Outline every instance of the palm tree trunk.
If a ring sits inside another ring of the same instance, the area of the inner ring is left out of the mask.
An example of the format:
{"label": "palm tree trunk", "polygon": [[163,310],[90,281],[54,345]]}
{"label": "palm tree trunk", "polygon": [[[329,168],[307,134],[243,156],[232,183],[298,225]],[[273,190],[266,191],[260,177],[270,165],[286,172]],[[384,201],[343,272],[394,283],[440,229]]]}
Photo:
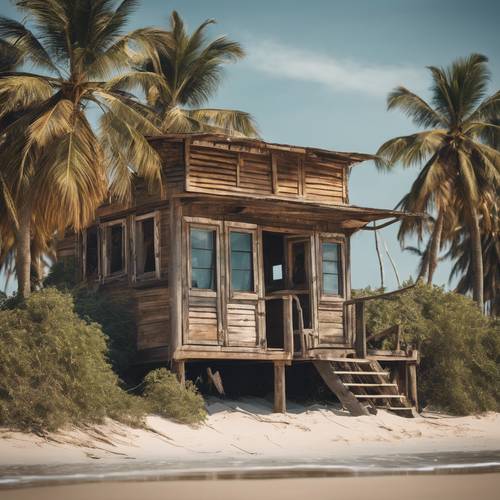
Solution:
{"label": "palm tree trunk", "polygon": [[24,299],[30,295],[31,289],[30,273],[31,267],[31,211],[29,205],[25,205],[20,211],[19,222],[19,227],[16,232],[16,269],[18,284],[18,295]]}
{"label": "palm tree trunk", "polygon": [[[382,257],[380,252],[378,231],[374,229],[375,245],[379,264],[380,276],[380,288],[383,289],[384,287],[384,269]],[[375,226],[375,221],[373,224],[374,228]]]}
{"label": "palm tree trunk", "polygon": [[440,210],[436,221],[433,230],[431,237],[431,245],[429,250],[427,284],[432,286],[433,278],[437,266],[439,256],[439,252],[441,245],[442,234],[443,228],[443,219],[444,219],[442,211]]}
{"label": "palm tree trunk", "polygon": [[473,298],[482,312],[484,308],[484,299],[483,295],[484,291],[484,287],[483,283],[484,279],[482,252],[482,246],[478,212],[473,204],[471,208],[470,234],[472,246],[472,259],[473,281]]}

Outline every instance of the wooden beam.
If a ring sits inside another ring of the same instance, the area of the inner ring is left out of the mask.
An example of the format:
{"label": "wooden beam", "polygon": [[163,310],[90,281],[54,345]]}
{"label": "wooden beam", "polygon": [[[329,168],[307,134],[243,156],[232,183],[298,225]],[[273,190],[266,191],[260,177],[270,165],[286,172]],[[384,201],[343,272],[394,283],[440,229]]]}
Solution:
{"label": "wooden beam", "polygon": [[285,376],[285,364],[282,362],[276,361],[278,362],[274,362],[274,413],[286,413],[286,399]]}
{"label": "wooden beam", "polygon": [[313,361],[313,364],[328,387],[337,397],[343,406],[354,416],[370,415],[369,414],[368,410],[358,401],[354,395],[342,382],[339,376],[335,373],[332,363],[325,361]]}
{"label": "wooden beam", "polygon": [[186,379],[185,374],[185,361],[172,360],[172,370],[176,375],[178,380],[181,385],[185,386]]}
{"label": "wooden beam", "polygon": [[416,363],[409,363],[408,366],[409,397],[417,412],[419,409],[418,401],[417,382],[417,370]]}
{"label": "wooden beam", "polygon": [[357,357],[361,358],[365,358],[367,354],[366,331],[366,323],[364,302],[357,302],[355,305],[355,322],[356,326],[355,331],[356,331],[355,340],[355,348]]}
{"label": "wooden beam", "polygon": [[381,299],[387,299],[389,298],[407,291],[415,287],[418,284],[416,283],[408,286],[397,290],[369,296],[357,297],[345,301],[344,304],[347,305],[355,304],[372,300]]}

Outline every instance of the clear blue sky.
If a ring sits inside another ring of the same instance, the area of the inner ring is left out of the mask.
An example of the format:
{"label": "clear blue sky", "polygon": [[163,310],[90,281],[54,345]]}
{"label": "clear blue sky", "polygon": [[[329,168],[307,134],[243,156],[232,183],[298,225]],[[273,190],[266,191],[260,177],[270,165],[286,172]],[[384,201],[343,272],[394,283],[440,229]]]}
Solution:
{"label": "clear blue sky", "polygon": [[[385,111],[385,97],[392,87],[402,84],[426,97],[429,83],[427,65],[446,65],[456,58],[476,51],[489,56],[492,74],[491,91],[498,89],[500,80],[499,50],[500,46],[500,2],[493,0],[354,0],[350,1],[320,0],[277,0],[273,1],[197,0],[172,1],[162,0],[144,0],[131,22],[130,28],[148,25],[167,26],[169,11],[177,9],[191,29],[207,18],[215,18],[219,23],[210,30],[214,35],[225,34],[242,43],[247,52],[247,59],[228,68],[225,80],[211,105],[236,108],[252,112],[265,140],[340,150],[374,153],[382,142],[394,136],[414,132],[415,128],[401,113]],[[398,169],[390,174],[378,173],[371,161],[354,168],[350,184],[351,203],[366,206],[393,208],[408,189],[417,173],[416,169]],[[378,286],[379,278],[372,233],[361,232],[352,239],[352,281],[354,287]],[[415,274],[417,258],[400,250],[394,226],[382,231],[381,237],[387,245],[403,279]],[[447,283],[450,266],[444,262],[437,271],[436,283]],[[1,15],[18,17],[9,0],[0,0]],[[386,258],[386,281],[389,288],[395,287],[394,275]]]}

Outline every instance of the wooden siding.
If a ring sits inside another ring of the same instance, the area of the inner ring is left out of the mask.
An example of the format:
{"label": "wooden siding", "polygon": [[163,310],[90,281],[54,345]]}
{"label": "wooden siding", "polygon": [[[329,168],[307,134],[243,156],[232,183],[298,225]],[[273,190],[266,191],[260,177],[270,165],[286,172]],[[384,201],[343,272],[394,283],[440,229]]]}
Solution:
{"label": "wooden siding", "polygon": [[305,187],[306,197],[310,197],[324,203],[333,202],[339,204],[344,203],[346,193],[344,183],[344,168],[340,167],[333,167],[328,164],[326,165],[320,162],[313,162],[307,161],[305,164]]}
{"label": "wooden siding", "polygon": [[187,323],[187,343],[217,343],[218,339],[218,322],[217,299],[212,297],[195,297],[191,296],[189,299]]}
{"label": "wooden siding", "polygon": [[213,147],[195,143],[189,146],[189,155],[186,170],[186,191],[227,195],[238,193],[242,195],[321,202],[327,204],[345,204],[347,200],[346,174],[344,165],[309,158],[303,155],[281,152],[272,154],[267,151],[260,154]]}
{"label": "wooden siding", "polygon": [[231,303],[227,304],[227,337],[229,346],[248,346],[253,347],[257,346],[257,302],[238,303]]}
{"label": "wooden siding", "polygon": [[338,344],[344,344],[345,340],[344,329],[343,301],[327,302],[323,300],[318,307],[319,345]]}
{"label": "wooden siding", "polygon": [[137,327],[137,347],[139,350],[165,346],[167,345],[170,334],[169,293],[167,287],[156,287],[154,288],[135,290],[135,296],[137,316],[136,315]]}

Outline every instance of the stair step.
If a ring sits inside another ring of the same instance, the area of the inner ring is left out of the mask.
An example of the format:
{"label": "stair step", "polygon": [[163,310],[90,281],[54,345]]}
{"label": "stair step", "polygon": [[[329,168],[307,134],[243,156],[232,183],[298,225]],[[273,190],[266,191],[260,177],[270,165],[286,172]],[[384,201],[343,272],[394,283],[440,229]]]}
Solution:
{"label": "stair step", "polygon": [[361,399],[387,399],[404,398],[404,396],[400,395],[383,395],[379,394],[375,395],[365,394],[354,394],[356,398]]}
{"label": "stair step", "polygon": [[414,409],[411,407],[403,407],[385,406],[376,406],[376,408],[381,409],[389,410],[394,411],[411,411]]}
{"label": "stair step", "polygon": [[348,387],[398,387],[397,384],[393,383],[351,383],[345,382],[344,385]]}
{"label": "stair step", "polygon": [[367,364],[371,363],[371,360],[364,358],[337,358],[330,361],[333,363],[344,363],[342,362],[349,363],[354,363]]}
{"label": "stair step", "polygon": [[346,371],[342,370],[340,371],[334,370],[334,373],[338,375],[380,375],[389,376],[388,372],[384,371]]}

